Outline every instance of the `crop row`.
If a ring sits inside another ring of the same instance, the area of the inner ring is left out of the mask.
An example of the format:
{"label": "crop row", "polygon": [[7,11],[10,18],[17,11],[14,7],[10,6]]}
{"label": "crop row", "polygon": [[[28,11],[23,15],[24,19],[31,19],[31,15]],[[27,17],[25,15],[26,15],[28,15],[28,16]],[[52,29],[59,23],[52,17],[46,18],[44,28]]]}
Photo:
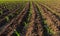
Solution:
{"label": "crop row", "polygon": [[[8,12],[6,12],[7,13],[7,15],[3,16],[3,14],[6,14],[4,13],[2,14],[1,12],[0,19],[2,19],[0,20],[0,36],[15,36],[16,35],[16,36],[54,36],[55,35],[59,36],[58,34],[59,34],[60,31],[60,19],[59,19],[59,14],[56,14],[56,12],[53,11],[44,5],[38,2],[31,1],[30,2],[28,1],[28,2],[20,3],[20,4],[18,3],[19,5],[17,6],[17,8],[15,8],[16,9],[10,12],[10,13],[8,14]],[[15,4],[16,4],[16,3]],[[8,4],[7,4],[8,5]],[[14,6],[15,6],[15,5]],[[19,6],[20,5],[20,6]],[[20,8],[21,7],[21,8]],[[1,18],[2,17],[2,18]]]}
{"label": "crop row", "polygon": [[[2,34],[3,32],[6,32],[5,35],[6,35],[7,32],[9,32],[9,29],[11,29],[12,26],[16,26],[17,23],[19,23],[22,20],[23,17],[22,16],[24,16],[24,14],[26,14],[26,12],[25,13],[22,12],[27,11],[27,9],[26,10],[27,6],[23,9],[23,11],[21,11],[21,12],[19,11],[20,13],[18,13],[19,15],[17,15],[17,17],[14,18],[12,18],[12,20],[5,24],[7,24],[1,27],[0,29],[1,29],[1,31],[0,34]],[[9,19],[9,17],[6,17],[6,19]],[[19,21],[17,21],[18,19]],[[15,28],[15,27],[12,27]],[[19,19],[19,18],[21,18]],[[12,31],[10,30],[10,31]],[[16,13],[17,14],[17,13]],[[16,15],[15,15],[16,16]],[[6,21],[5,21],[6,22]],[[3,23],[4,23],[4,22]],[[15,22],[15,23],[14,23]],[[17,23],[16,23],[17,22]],[[15,23],[16,23],[16,24]],[[15,25],[14,25],[15,24]],[[7,28],[8,28],[8,29]],[[6,29],[7,29],[7,30]]]}
{"label": "crop row", "polygon": [[[53,12],[51,12],[51,10],[48,9],[44,5],[41,5],[41,4],[37,4],[38,7],[43,17],[44,20],[44,22],[45,23],[44,26],[46,28],[49,34],[56,34],[59,31],[59,28],[57,27],[57,25],[60,26],[58,24],[60,24],[59,22],[59,18],[56,17],[56,15],[53,15]],[[56,23],[58,23],[56,24]]]}

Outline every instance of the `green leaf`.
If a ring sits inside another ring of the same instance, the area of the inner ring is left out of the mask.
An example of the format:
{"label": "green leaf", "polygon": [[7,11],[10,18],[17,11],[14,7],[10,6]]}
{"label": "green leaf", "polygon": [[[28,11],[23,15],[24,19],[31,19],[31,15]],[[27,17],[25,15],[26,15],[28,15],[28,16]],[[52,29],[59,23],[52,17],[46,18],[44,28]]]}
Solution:
{"label": "green leaf", "polygon": [[7,16],[5,16],[5,18],[7,21],[8,22],[9,21],[9,17]]}
{"label": "green leaf", "polygon": [[4,14],[3,13],[0,9],[0,14]]}
{"label": "green leaf", "polygon": [[15,29],[15,34],[18,36],[20,36],[20,32],[19,34]]}
{"label": "green leaf", "polygon": [[24,22],[26,28],[27,25],[27,24],[28,23]]}

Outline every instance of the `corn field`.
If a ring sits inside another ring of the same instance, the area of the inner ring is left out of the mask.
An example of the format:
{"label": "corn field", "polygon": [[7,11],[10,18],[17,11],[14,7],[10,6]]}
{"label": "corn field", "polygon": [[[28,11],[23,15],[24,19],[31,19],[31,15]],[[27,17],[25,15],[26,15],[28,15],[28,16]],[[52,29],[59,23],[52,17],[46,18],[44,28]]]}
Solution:
{"label": "corn field", "polygon": [[52,4],[52,7],[51,4],[49,4],[51,5],[47,4],[37,1],[20,1],[22,2],[18,1],[14,1],[16,2],[6,2],[0,3],[0,36],[60,36],[60,14],[56,9],[55,11],[52,9],[55,9]]}

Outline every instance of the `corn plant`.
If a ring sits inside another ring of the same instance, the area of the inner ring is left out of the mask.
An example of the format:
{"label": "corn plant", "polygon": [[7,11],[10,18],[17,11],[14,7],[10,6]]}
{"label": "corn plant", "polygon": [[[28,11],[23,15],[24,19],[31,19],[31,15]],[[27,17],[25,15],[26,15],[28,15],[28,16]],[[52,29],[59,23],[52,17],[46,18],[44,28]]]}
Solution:
{"label": "corn plant", "polygon": [[24,22],[25,26],[26,29],[27,26],[27,22]]}
{"label": "corn plant", "polygon": [[[30,19],[32,14],[31,15],[32,10],[31,12],[32,8],[32,5],[30,5],[30,9],[29,14],[27,20],[29,22]],[[28,23],[27,22],[24,22],[26,28],[28,25]]]}
{"label": "corn plant", "polygon": [[0,9],[0,13],[2,16],[3,13]]}
{"label": "corn plant", "polygon": [[8,22],[9,21],[9,17],[7,16],[5,16],[6,21]]}
{"label": "corn plant", "polygon": [[28,22],[30,20],[31,14],[30,12],[28,16]]}
{"label": "corn plant", "polygon": [[[29,22],[31,16],[30,12],[27,19],[28,22]],[[24,22],[26,28],[28,25],[29,24],[27,22]]]}
{"label": "corn plant", "polygon": [[44,25],[44,26],[49,34],[55,34],[55,32],[46,25]]}
{"label": "corn plant", "polygon": [[[29,14],[27,20],[29,22],[30,19],[32,14],[31,15],[31,10],[30,8]],[[28,25],[28,23],[27,22],[24,22],[26,28]]]}
{"label": "corn plant", "polygon": [[[46,29],[49,34],[55,34],[55,32],[51,29],[49,28],[51,27],[48,27],[46,19],[43,17],[44,21],[43,19],[45,29]],[[43,14],[42,10],[37,3],[35,3],[38,7],[40,13]]]}
{"label": "corn plant", "polygon": [[45,18],[43,21],[44,22],[44,26],[49,34],[55,34],[55,32],[51,29],[50,28],[47,24],[47,22]]}
{"label": "corn plant", "polygon": [[14,33],[18,36],[20,36],[20,33],[17,32],[15,28],[14,30],[15,32]]}

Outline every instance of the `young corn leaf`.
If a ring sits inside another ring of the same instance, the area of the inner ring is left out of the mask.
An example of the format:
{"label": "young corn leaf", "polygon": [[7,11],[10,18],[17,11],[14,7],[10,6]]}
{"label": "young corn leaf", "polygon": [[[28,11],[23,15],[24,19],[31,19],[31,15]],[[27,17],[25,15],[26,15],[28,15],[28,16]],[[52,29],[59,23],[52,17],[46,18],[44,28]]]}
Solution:
{"label": "young corn leaf", "polygon": [[46,25],[45,26],[45,27],[47,30],[49,34],[54,34],[56,33],[52,30]]}
{"label": "young corn leaf", "polygon": [[31,14],[29,14],[28,18],[28,22],[29,21]]}
{"label": "young corn leaf", "polygon": [[46,24],[47,24],[46,20],[44,21],[45,25],[46,26],[44,26],[47,30],[49,34],[55,34],[55,32],[50,29]]}
{"label": "young corn leaf", "polygon": [[55,33],[54,31],[50,29],[50,33],[52,34],[56,34]]}
{"label": "young corn leaf", "polygon": [[27,23],[25,22],[24,21],[25,27],[27,27]]}
{"label": "young corn leaf", "polygon": [[15,34],[18,36],[20,36],[20,32],[19,34],[15,29]]}
{"label": "young corn leaf", "polygon": [[2,10],[1,12],[0,10],[0,14],[3,14]]}
{"label": "young corn leaf", "polygon": [[5,16],[6,21],[8,22],[9,21],[9,17],[7,16]]}

